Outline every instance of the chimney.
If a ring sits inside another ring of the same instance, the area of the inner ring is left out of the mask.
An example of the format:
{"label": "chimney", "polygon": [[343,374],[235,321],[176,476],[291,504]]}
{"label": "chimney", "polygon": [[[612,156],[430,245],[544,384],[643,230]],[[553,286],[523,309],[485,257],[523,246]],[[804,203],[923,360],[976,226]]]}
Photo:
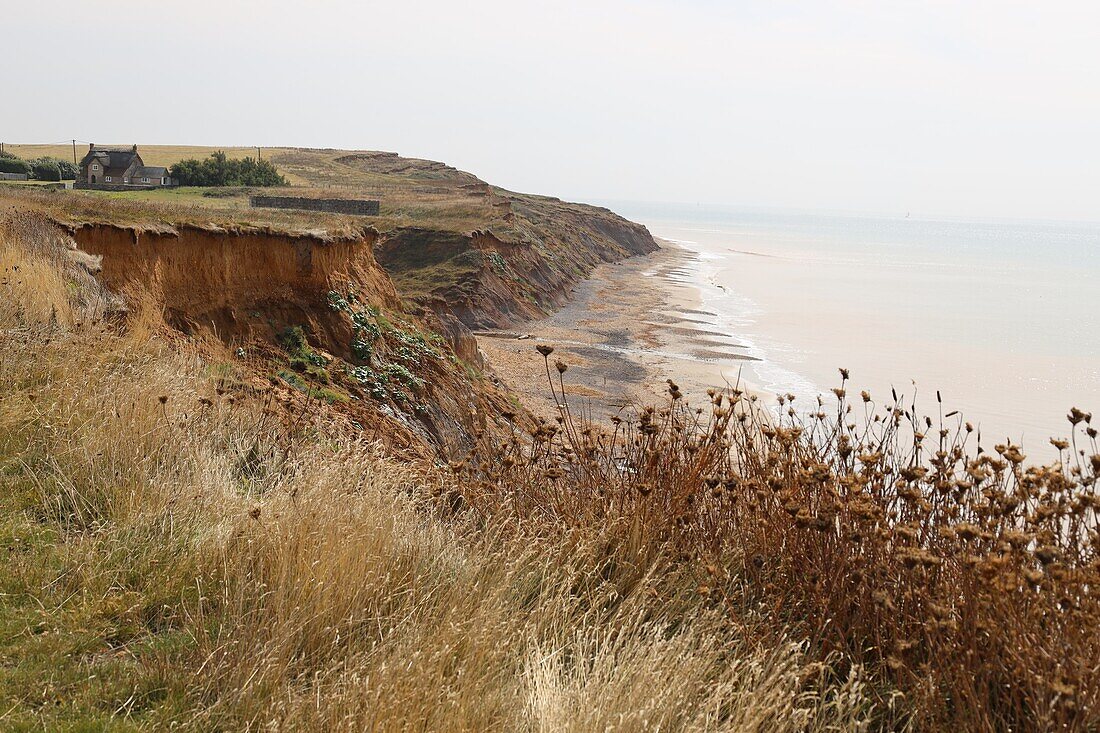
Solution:
{"label": "chimney", "polygon": [[135,143],[132,147],[132,150],[135,154],[138,150],[138,147]]}
{"label": "chimney", "polygon": [[94,143],[89,143],[89,151],[95,150],[94,149]]}

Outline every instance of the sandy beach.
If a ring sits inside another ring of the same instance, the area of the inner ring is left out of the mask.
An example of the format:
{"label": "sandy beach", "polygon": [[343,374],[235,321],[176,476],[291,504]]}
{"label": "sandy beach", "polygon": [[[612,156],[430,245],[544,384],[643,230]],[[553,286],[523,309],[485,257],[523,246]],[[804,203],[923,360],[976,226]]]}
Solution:
{"label": "sandy beach", "polygon": [[553,414],[554,408],[542,357],[535,349],[541,343],[555,348],[550,364],[559,358],[568,365],[565,381],[572,409],[582,408],[600,420],[632,404],[656,404],[668,399],[667,379],[675,381],[690,402],[702,403],[707,388],[738,384],[740,366],[750,358],[732,335],[717,331],[711,324],[715,314],[704,309],[689,272],[696,254],[674,243],[660,239],[661,251],[597,268],[589,279],[577,286],[566,306],[544,319],[530,322],[515,330],[477,333],[478,343],[494,372],[525,398],[525,405],[541,414]]}

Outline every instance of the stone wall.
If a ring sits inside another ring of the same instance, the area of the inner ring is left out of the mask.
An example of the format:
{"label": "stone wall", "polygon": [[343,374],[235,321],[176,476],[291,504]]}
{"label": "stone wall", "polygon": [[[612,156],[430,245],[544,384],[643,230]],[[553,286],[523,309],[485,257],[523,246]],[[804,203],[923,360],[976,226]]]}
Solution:
{"label": "stone wall", "polygon": [[0,173],[0,180],[8,180],[25,181],[29,179],[28,174],[12,173]]}
{"label": "stone wall", "polygon": [[257,208],[270,208],[304,210],[354,215],[370,216],[379,214],[380,201],[375,200],[329,199],[321,199],[298,197],[266,196],[250,196],[250,206]]}
{"label": "stone wall", "polygon": [[139,185],[132,184],[98,183],[90,183],[78,180],[74,184],[74,188],[105,191],[141,191],[154,190],[160,188],[170,188],[175,186]]}

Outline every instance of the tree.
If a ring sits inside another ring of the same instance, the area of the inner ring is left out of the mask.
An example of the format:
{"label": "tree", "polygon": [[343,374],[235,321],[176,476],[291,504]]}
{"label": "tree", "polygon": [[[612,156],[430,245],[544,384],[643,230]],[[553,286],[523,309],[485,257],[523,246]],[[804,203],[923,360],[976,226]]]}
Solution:
{"label": "tree", "polygon": [[170,173],[182,186],[283,186],[288,184],[285,179],[271,162],[253,158],[231,159],[222,151],[217,151],[204,160],[190,159],[183,160],[172,167]]}

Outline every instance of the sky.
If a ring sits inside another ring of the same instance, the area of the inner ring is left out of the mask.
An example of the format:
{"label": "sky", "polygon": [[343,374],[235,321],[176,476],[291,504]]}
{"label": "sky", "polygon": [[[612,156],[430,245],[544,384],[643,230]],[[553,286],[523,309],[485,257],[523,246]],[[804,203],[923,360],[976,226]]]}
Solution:
{"label": "sky", "polygon": [[579,200],[660,201],[948,216],[1100,220],[1100,4],[1089,2],[923,2],[688,0],[424,1],[284,0],[56,0],[5,3],[0,140],[21,143],[77,140],[107,143],[298,146],[381,150],[444,161],[506,188]]}

